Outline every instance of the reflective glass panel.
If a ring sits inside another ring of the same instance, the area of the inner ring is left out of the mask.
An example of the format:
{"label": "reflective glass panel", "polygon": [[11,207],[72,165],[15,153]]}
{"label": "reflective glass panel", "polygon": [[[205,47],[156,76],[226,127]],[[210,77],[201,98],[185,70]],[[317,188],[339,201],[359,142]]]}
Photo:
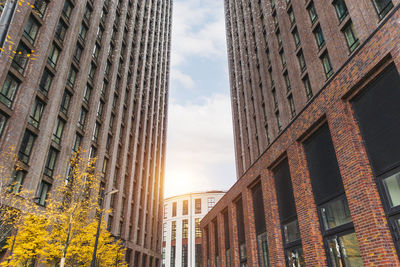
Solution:
{"label": "reflective glass panel", "polygon": [[342,225],[343,225],[352,221],[350,213],[347,202],[345,198],[339,198],[341,199],[334,200],[324,205],[320,208],[323,221],[325,229],[326,230]]}
{"label": "reflective glass panel", "polygon": [[384,185],[387,193],[387,197],[388,197],[390,203],[390,207],[394,207],[400,205],[400,172],[399,172],[383,180]]}

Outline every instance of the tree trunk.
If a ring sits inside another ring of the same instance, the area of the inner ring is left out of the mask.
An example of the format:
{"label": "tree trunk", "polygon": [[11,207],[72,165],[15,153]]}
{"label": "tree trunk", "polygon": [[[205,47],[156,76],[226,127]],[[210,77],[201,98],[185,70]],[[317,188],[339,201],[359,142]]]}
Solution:
{"label": "tree trunk", "polygon": [[60,261],[60,267],[64,267],[65,263],[65,257],[63,256]]}

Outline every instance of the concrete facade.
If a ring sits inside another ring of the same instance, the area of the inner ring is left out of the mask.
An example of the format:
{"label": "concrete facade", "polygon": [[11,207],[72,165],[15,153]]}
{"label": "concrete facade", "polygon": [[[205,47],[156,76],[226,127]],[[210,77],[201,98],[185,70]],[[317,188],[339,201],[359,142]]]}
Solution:
{"label": "concrete facade", "polygon": [[[138,1],[126,0],[71,0],[49,1],[38,0],[34,1],[20,1],[8,31],[10,42],[6,43],[6,51],[0,53],[0,105],[1,127],[0,149],[5,152],[13,148],[20,155],[22,186],[34,192],[45,200],[47,190],[64,181],[68,171],[69,158],[74,150],[80,146],[86,156],[97,157],[96,172],[102,173],[102,185],[105,191],[118,190],[111,198],[106,198],[105,205],[113,210],[106,217],[108,228],[114,236],[121,238],[127,248],[126,258],[131,266],[159,266],[161,262],[162,211],[169,74],[170,41],[172,1],[168,0],[157,1],[153,0]],[[2,166],[8,166],[11,171],[15,163],[2,161]],[[25,61],[27,51],[34,54],[34,59]],[[23,57],[14,56],[13,51],[22,52]]]}
{"label": "concrete facade", "polygon": [[[398,192],[389,181],[398,181],[399,163],[398,154],[389,152],[398,146],[398,140],[389,136],[393,132],[398,133],[396,115],[399,111],[390,109],[398,102],[400,62],[399,1],[350,0],[338,1],[270,1],[226,0],[225,4],[237,170],[239,180],[201,222],[203,233],[203,266],[399,266],[398,212],[394,197]],[[338,216],[347,219],[334,226],[328,225],[337,214],[330,217],[326,215],[332,204],[343,200],[342,207],[346,214]],[[321,176],[325,165],[333,169],[336,189],[325,185],[332,181]],[[332,71],[324,69],[323,60],[328,54]],[[337,3],[345,3],[347,12],[337,11]],[[307,78],[310,82],[312,95],[304,88]],[[263,232],[266,236],[262,248],[258,241]],[[299,63],[299,54],[304,54],[305,67]],[[355,38],[351,39],[348,28],[351,24]],[[297,30],[300,42],[296,45],[294,34]],[[315,37],[322,31],[324,43]],[[294,99],[295,113],[291,108],[290,97]],[[266,248],[268,258],[264,258],[261,249]],[[296,238],[286,236],[294,229]],[[289,74],[290,86],[286,83],[285,74]],[[281,128],[278,124],[277,113],[280,117]],[[261,197],[256,194],[261,187]],[[282,60],[282,52],[287,60]]]}
{"label": "concrete facade", "polygon": [[[202,241],[201,236],[200,221],[207,213],[223,196],[226,192],[218,191],[208,191],[210,192],[192,193],[171,197],[164,200],[163,242],[162,252],[163,256],[162,266],[179,267],[191,266],[195,267],[202,266],[201,256],[201,251]],[[172,245],[175,247],[175,264],[172,263],[171,250]],[[187,223],[187,234],[186,238],[184,235],[183,225],[184,221]],[[183,245],[187,246],[185,261],[183,259]],[[172,225],[175,224],[175,235],[173,238],[172,229]],[[174,205],[176,205],[176,212],[173,214]],[[184,205],[187,205],[186,212],[184,212]],[[196,221],[198,221],[198,225],[196,227]]]}

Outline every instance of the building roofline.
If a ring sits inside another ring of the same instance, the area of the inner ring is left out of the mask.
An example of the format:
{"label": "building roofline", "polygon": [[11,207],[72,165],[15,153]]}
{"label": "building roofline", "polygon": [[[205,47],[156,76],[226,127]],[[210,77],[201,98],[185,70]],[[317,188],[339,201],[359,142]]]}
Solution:
{"label": "building roofline", "polygon": [[180,198],[185,196],[198,195],[207,194],[211,194],[216,193],[214,194],[223,193],[225,194],[227,191],[217,190],[210,190],[212,191],[208,191],[192,192],[188,193],[164,198],[164,201],[175,198]]}

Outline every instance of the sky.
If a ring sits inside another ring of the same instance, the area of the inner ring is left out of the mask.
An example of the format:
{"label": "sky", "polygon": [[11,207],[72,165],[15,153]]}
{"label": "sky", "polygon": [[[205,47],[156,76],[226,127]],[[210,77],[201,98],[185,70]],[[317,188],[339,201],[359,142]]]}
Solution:
{"label": "sky", "polygon": [[231,109],[229,89],[224,13],[222,0],[174,0],[172,24],[172,37],[170,83],[168,121],[165,188],[165,197],[192,192],[212,190],[227,190],[235,183],[236,179]]}

